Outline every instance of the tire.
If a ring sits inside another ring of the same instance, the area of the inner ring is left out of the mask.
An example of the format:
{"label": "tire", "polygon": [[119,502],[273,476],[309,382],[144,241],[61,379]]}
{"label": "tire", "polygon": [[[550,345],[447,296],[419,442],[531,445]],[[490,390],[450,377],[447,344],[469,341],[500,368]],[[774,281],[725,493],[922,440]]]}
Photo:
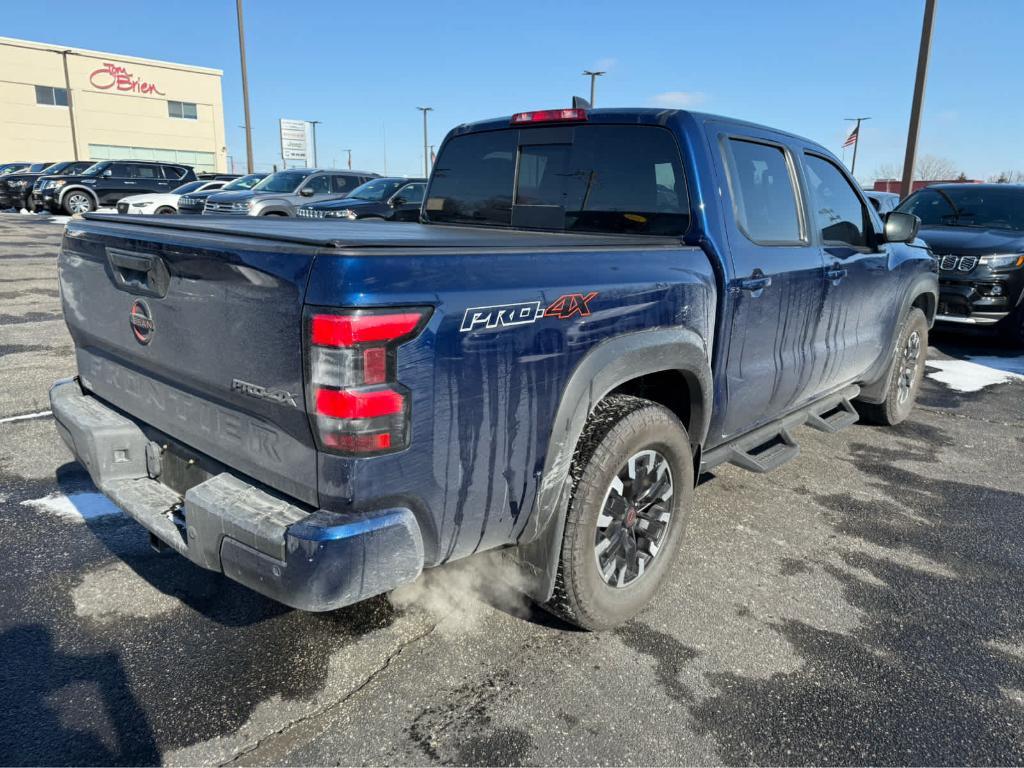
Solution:
{"label": "tire", "polygon": [[260,214],[261,216],[276,217],[285,217],[288,215],[279,211],[271,211],[269,212]]}
{"label": "tire", "polygon": [[86,213],[95,210],[96,206],[95,202],[89,193],[77,190],[72,190],[66,194],[61,202],[61,206],[64,212],[69,215],[73,215],[77,213]]}
{"label": "tire", "polygon": [[904,421],[913,409],[924,374],[928,345],[928,322],[921,309],[912,306],[905,319],[894,346],[893,357],[887,376],[886,396],[882,403],[875,404],[858,402],[856,406],[863,422],[883,426],[894,426]]}
{"label": "tire", "polygon": [[168,206],[163,206],[154,211],[155,215],[170,215],[178,213],[175,208]]}
{"label": "tire", "polygon": [[[579,442],[570,471],[572,486],[553,596],[543,608],[588,631],[606,629],[630,620],[651,600],[675,562],[693,499],[693,458],[686,429],[671,411],[656,403],[632,396],[618,395],[605,398],[591,414]],[[636,480],[628,479],[632,462]]]}
{"label": "tire", "polygon": [[1017,349],[1024,349],[1024,306],[1019,306],[1003,321],[1004,325],[1001,330],[1004,342]]}

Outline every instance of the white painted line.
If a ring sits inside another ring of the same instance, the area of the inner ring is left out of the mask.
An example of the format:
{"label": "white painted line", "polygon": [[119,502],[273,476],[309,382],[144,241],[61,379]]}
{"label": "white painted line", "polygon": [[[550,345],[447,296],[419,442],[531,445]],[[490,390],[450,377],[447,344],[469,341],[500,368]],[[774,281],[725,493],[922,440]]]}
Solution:
{"label": "white painted line", "polygon": [[39,412],[19,415],[15,416],[0,418],[0,423],[7,423],[42,418],[52,416],[52,411],[47,410]]}
{"label": "white painted line", "polygon": [[21,502],[25,506],[29,506],[48,513],[65,520],[78,522],[111,515],[121,514],[121,510],[105,496],[98,492],[81,492],[68,495],[61,493],[53,493],[45,497]]}

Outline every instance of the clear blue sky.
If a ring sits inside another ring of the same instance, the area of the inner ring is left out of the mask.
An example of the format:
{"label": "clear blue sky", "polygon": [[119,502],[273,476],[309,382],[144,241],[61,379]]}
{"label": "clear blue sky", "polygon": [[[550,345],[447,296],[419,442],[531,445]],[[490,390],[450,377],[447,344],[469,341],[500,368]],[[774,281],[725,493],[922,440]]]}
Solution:
{"label": "clear blue sky", "polygon": [[[352,147],[355,167],[383,171],[382,127],[386,127],[389,172],[415,174],[422,168],[421,121],[415,106],[431,105],[431,142],[437,144],[451,125],[530,109],[568,105],[572,94],[587,95],[586,67],[609,70],[598,82],[598,106],[685,106],[761,122],[811,137],[839,154],[850,116],[871,115],[862,132],[857,176],[866,181],[881,163],[902,163],[924,0],[683,1],[521,0],[516,3],[385,0],[375,2],[246,0],[246,24],[256,160],[264,165],[278,160],[277,118],[321,119],[318,136],[321,164],[344,161],[343,148]],[[1024,169],[1021,137],[1024,111],[1020,42],[1024,33],[1024,0],[939,0],[920,151],[948,158],[975,179],[1006,169]],[[225,122],[230,155],[245,158],[234,0],[184,0],[114,4],[5,0],[0,35],[224,69]]]}

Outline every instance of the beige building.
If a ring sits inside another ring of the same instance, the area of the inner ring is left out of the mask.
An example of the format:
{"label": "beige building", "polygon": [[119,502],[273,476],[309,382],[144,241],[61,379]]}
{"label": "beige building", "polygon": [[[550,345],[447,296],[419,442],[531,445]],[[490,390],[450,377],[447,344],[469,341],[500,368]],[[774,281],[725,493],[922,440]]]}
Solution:
{"label": "beige building", "polygon": [[220,70],[185,65],[0,37],[0,163],[11,161],[41,161],[127,159],[169,161],[192,165],[196,171],[227,171]]}

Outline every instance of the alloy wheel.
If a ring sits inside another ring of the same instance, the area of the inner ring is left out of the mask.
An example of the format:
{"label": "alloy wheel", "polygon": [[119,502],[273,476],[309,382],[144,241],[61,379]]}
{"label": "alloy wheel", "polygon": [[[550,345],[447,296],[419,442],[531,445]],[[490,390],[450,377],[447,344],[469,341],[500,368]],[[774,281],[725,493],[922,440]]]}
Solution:
{"label": "alloy wheel", "polygon": [[900,370],[897,385],[897,401],[902,404],[910,397],[919,368],[921,355],[921,338],[919,332],[915,330],[908,336],[899,362]]}

